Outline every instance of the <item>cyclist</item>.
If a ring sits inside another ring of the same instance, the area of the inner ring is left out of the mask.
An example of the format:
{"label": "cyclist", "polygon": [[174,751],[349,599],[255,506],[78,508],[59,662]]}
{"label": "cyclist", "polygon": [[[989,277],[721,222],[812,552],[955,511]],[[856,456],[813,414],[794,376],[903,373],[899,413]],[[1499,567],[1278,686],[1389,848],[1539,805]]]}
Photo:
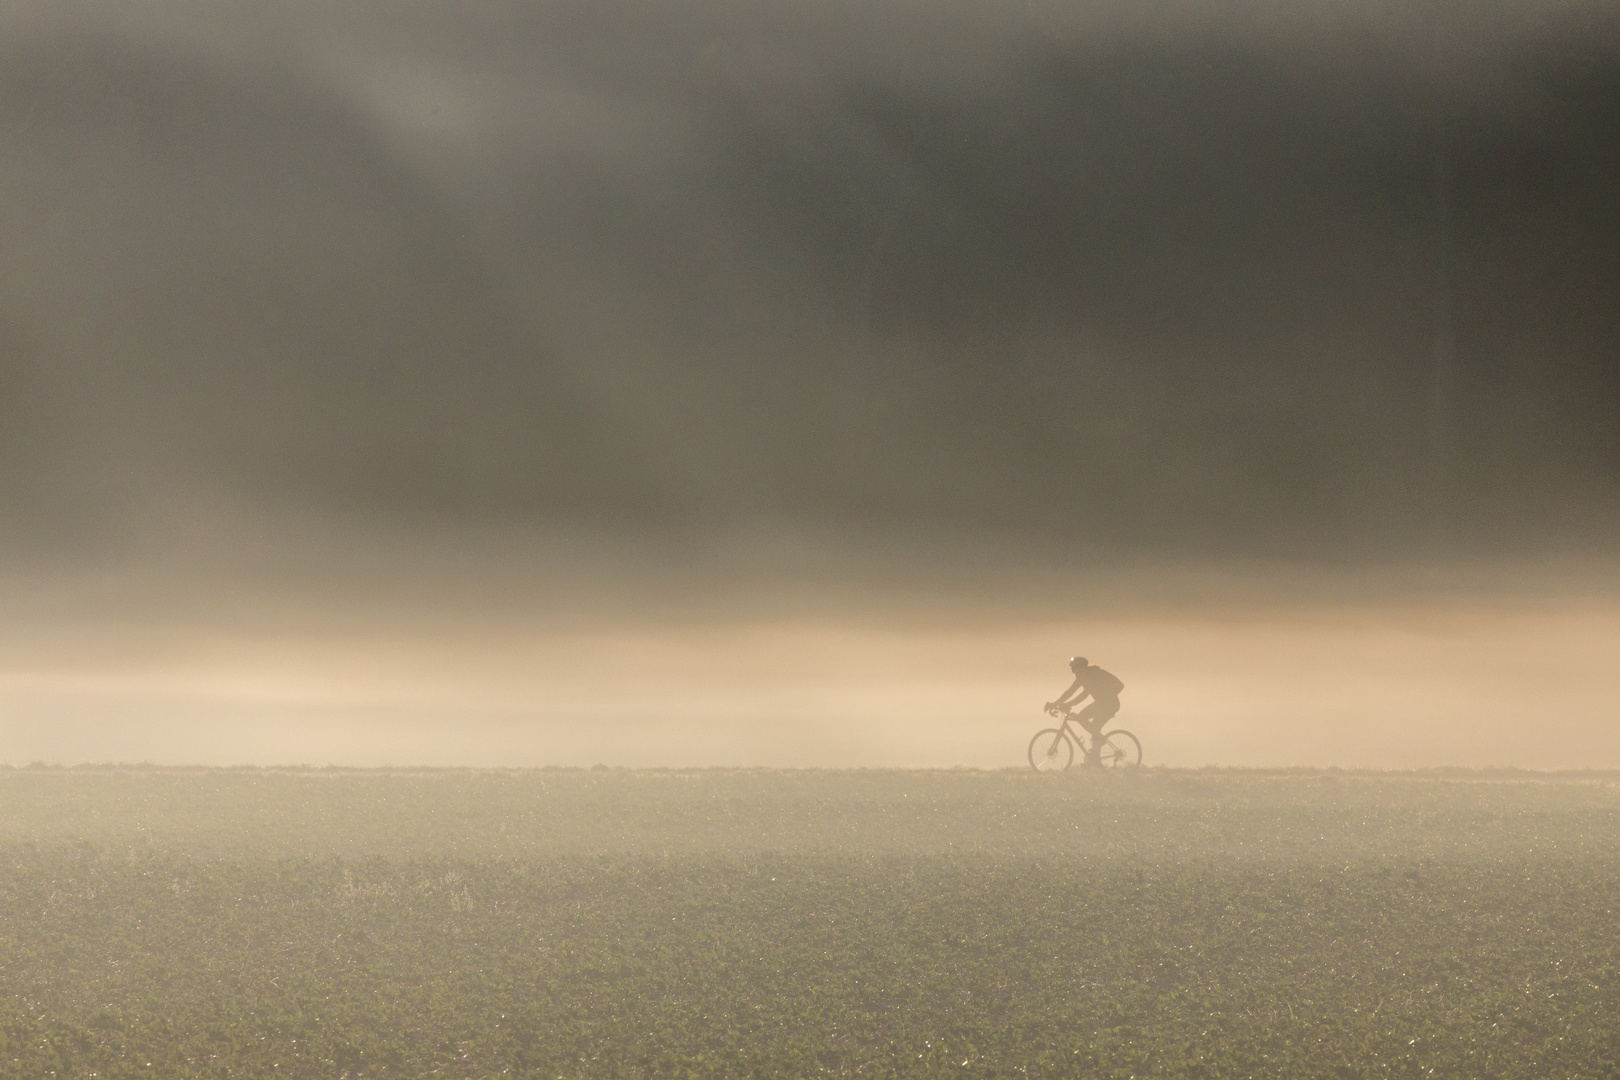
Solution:
{"label": "cyclist", "polygon": [[1095,738],[1103,727],[1120,709],[1119,696],[1124,687],[1123,682],[1112,674],[1088,662],[1085,657],[1077,656],[1071,659],[1070,668],[1075,677],[1074,681],[1058,700],[1046,703],[1045,710],[1055,716],[1075,705],[1089,695],[1092,702],[1072,718]]}

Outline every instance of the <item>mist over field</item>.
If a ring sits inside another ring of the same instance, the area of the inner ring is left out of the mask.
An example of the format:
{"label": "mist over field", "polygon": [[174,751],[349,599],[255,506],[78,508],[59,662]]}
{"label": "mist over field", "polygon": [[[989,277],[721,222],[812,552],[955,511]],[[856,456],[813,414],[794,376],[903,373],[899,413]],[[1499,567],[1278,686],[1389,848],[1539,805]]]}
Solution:
{"label": "mist over field", "polygon": [[1224,577],[1144,581],[1121,572],[1113,585],[1082,588],[1061,579],[1006,583],[998,596],[917,594],[883,597],[752,587],[745,595],[602,600],[592,591],[589,611],[546,611],[546,598],[500,597],[469,607],[414,593],[332,607],[281,588],[272,597],[233,591],[219,608],[137,595],[133,612],[98,613],[119,583],[101,583],[94,622],[61,610],[61,592],[49,589],[26,629],[6,628],[9,668],[0,679],[12,761],[127,760],[207,764],[770,766],[1021,766],[1028,737],[1045,719],[1039,708],[1068,684],[1063,659],[1078,643],[1106,642],[1105,661],[1128,680],[1120,722],[1144,739],[1150,765],[1331,765],[1382,768],[1507,765],[1546,769],[1605,767],[1620,756],[1613,706],[1620,697],[1620,618],[1611,602],[1542,579],[1519,583],[1518,594],[1499,589],[1403,597],[1385,581],[1345,580],[1337,592]]}
{"label": "mist over field", "polygon": [[1620,212],[1620,18],[1579,3],[1051,4],[212,3],[61,1],[0,9],[0,762],[408,765],[1012,766],[1081,652],[1126,681],[1121,715],[1157,765],[1620,767]]}

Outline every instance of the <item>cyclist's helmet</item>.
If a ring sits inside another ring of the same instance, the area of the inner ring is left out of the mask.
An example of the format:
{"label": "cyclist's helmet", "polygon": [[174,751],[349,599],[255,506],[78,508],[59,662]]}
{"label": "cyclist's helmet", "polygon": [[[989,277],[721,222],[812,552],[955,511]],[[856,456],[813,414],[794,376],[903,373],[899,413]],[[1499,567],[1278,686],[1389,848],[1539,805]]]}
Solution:
{"label": "cyclist's helmet", "polygon": [[1073,656],[1070,661],[1070,667],[1072,672],[1076,674],[1088,666],[1087,658],[1080,656]]}

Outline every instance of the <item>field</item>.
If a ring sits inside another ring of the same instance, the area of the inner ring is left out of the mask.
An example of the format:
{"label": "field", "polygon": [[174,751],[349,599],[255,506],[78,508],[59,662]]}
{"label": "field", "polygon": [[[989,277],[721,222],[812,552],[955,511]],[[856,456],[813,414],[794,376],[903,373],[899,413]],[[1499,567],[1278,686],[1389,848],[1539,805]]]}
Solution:
{"label": "field", "polygon": [[802,1077],[1620,1077],[1620,779],[1605,775],[1280,773],[1146,770],[1128,778],[992,772],[302,771],[0,768],[0,1077]]}

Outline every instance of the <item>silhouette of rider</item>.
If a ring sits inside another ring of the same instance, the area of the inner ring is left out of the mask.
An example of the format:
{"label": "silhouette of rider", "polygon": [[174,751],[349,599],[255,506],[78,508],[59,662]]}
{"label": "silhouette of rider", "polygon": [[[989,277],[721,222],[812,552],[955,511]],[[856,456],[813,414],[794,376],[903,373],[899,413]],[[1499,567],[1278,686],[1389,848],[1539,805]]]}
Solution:
{"label": "silhouette of rider", "polygon": [[1101,729],[1120,709],[1119,696],[1124,687],[1123,682],[1112,674],[1094,665],[1090,665],[1085,657],[1077,656],[1071,659],[1070,668],[1075,677],[1070,687],[1055,701],[1046,703],[1045,710],[1055,716],[1077,704],[1089,695],[1092,702],[1071,718],[1095,737]]}

